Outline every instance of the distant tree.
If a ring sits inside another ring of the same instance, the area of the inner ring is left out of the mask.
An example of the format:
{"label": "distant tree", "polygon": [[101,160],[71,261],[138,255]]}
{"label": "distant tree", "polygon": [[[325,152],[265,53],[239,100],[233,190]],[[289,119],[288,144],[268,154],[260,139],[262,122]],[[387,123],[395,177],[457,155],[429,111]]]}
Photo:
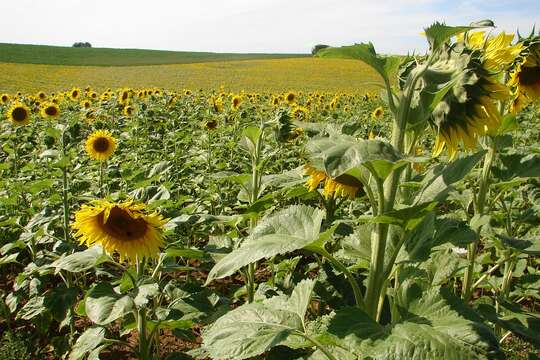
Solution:
{"label": "distant tree", "polygon": [[312,55],[314,55],[319,51],[322,49],[330,47],[328,46],[330,45],[318,44],[316,45],[312,48],[311,54],[312,52]]}
{"label": "distant tree", "polygon": [[77,42],[73,44],[72,47],[83,48],[90,48],[93,46],[88,42]]}

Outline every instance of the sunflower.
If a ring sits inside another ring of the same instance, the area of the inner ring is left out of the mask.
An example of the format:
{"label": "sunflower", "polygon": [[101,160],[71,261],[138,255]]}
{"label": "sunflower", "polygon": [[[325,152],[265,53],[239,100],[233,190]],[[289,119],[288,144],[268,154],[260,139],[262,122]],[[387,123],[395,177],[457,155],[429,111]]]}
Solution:
{"label": "sunflower", "polygon": [[212,96],[210,100],[210,102],[212,106],[213,111],[216,113],[222,113],[223,111],[223,100],[221,96],[215,97],[217,96]]}
{"label": "sunflower", "polygon": [[327,199],[341,197],[355,198],[358,192],[362,188],[362,184],[359,180],[352,176],[347,174],[343,174],[335,178],[333,178],[325,172],[317,169],[309,165],[304,166],[305,174],[310,176],[306,183],[306,187],[311,191],[315,191],[321,183],[324,183],[323,192],[323,196]]}
{"label": "sunflower", "polygon": [[13,124],[18,125],[25,125],[29,124],[30,116],[30,109],[23,103],[16,102],[12,104],[7,113],[7,117]]}
{"label": "sunflower", "polygon": [[81,102],[81,107],[85,109],[89,109],[91,106],[92,105],[90,101],[89,100],[85,100]]}
{"label": "sunflower", "polygon": [[10,99],[10,96],[7,94],[2,94],[0,97],[0,101],[4,104],[8,103]]}
{"label": "sunflower", "polygon": [[511,45],[514,38],[514,34],[507,34],[503,32],[493,37],[486,35],[486,33],[482,31],[471,33],[462,33],[457,36],[457,42],[466,42],[469,48],[479,50],[483,50],[483,67],[487,70],[495,72],[505,70],[515,59],[522,49],[522,44]]}
{"label": "sunflower", "polygon": [[73,88],[69,94],[70,98],[75,101],[79,99],[81,92],[79,88]]}
{"label": "sunflower", "polygon": [[235,95],[232,99],[231,106],[231,110],[236,111],[239,107],[241,103],[241,97],[237,95]]}
{"label": "sunflower", "polygon": [[58,117],[60,113],[60,110],[57,104],[56,104],[52,102],[43,105],[40,112],[42,117],[45,118],[50,118],[50,119]]}
{"label": "sunflower", "polygon": [[119,96],[119,100],[121,103],[125,103],[129,101],[130,97],[130,90],[128,89],[123,89],[120,94]]}
{"label": "sunflower", "polygon": [[519,63],[511,74],[509,84],[513,90],[513,101],[511,105],[511,111],[514,112],[518,111],[525,107],[529,103],[540,99],[540,36],[527,47],[523,61]]}
{"label": "sunflower", "polygon": [[296,127],[298,128],[294,128],[292,132],[290,134],[288,140],[290,142],[292,142],[304,134],[304,129],[302,128]]}
{"label": "sunflower", "polygon": [[85,145],[86,151],[90,157],[96,160],[103,161],[108,159],[114,152],[116,148],[116,140],[112,136],[110,132],[106,130],[97,130],[89,136],[87,140]]}
{"label": "sunflower", "polygon": [[465,41],[458,39],[457,43],[449,47],[447,52],[432,66],[434,72],[451,70],[455,83],[452,90],[448,92],[434,110],[431,122],[436,129],[437,135],[433,150],[433,156],[439,156],[446,146],[450,159],[454,159],[461,143],[466,150],[473,150],[477,147],[478,139],[482,136],[493,133],[500,126],[501,116],[497,106],[499,101],[508,99],[511,95],[509,88],[499,82],[497,73],[509,67],[510,54],[514,54],[514,46],[510,45],[511,38],[507,35],[497,37],[493,40],[487,39],[481,47],[477,44],[479,40],[473,36],[484,39],[484,35],[472,35],[464,37]]}
{"label": "sunflower", "polygon": [[307,108],[300,106],[295,106],[293,110],[291,112],[291,116],[296,119],[303,120],[307,120],[308,115],[309,111]]}
{"label": "sunflower", "polygon": [[128,105],[123,108],[123,115],[129,117],[131,117],[132,116],[134,112],[134,108],[132,106]]}
{"label": "sunflower", "polygon": [[210,130],[211,131],[216,130],[218,126],[218,121],[215,119],[214,119],[207,121],[205,124],[206,129]]}
{"label": "sunflower", "polygon": [[119,203],[114,203],[104,200],[97,200],[91,205],[83,205],[81,209],[75,213],[75,220],[70,226],[76,231],[75,236],[79,238],[80,243],[89,247],[99,243],[107,253],[111,254],[115,252],[119,254],[121,263],[127,258],[132,262],[144,258],[154,258],[158,256],[160,248],[164,246],[163,227],[167,222],[157,213],[147,213],[144,204],[135,204],[131,201]]}
{"label": "sunflower", "polygon": [[37,97],[41,100],[45,100],[47,98],[46,94],[42,91],[40,91],[39,93],[38,91]]}
{"label": "sunflower", "polygon": [[374,119],[380,119],[384,113],[384,111],[383,107],[379,106],[372,112],[371,117]]}
{"label": "sunflower", "polygon": [[296,98],[296,94],[293,92],[290,91],[286,93],[284,97],[286,101],[290,104],[293,104],[295,102]]}
{"label": "sunflower", "polygon": [[273,97],[272,100],[272,105],[275,106],[279,105],[280,101],[279,97]]}

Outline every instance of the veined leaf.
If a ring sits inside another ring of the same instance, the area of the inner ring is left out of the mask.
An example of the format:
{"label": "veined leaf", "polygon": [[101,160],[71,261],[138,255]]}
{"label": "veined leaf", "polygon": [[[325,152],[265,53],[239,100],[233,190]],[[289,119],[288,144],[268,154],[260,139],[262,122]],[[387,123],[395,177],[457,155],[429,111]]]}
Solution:
{"label": "veined leaf", "polygon": [[457,359],[498,359],[503,357],[496,338],[489,329],[476,319],[470,317],[465,305],[461,304],[459,299],[454,298],[447,290],[436,287],[424,292],[422,298],[410,300],[406,309],[401,309],[402,315],[402,320],[393,324],[382,326],[370,318],[358,308],[344,308],[337,311],[328,328],[328,332],[335,337],[335,341],[350,352],[362,358],[383,359]]}
{"label": "veined leaf", "polygon": [[386,82],[388,79],[388,74],[396,70],[400,62],[400,58],[391,56],[389,57],[384,57],[377,54],[373,45],[370,41],[369,43],[363,43],[347,46],[337,47],[331,47],[323,49],[317,52],[316,56],[323,58],[357,59],[362,61],[369,65],[381,75]]}
{"label": "veined leaf", "polygon": [[131,311],[135,304],[133,300],[130,296],[117,293],[109,283],[98,283],[88,292],[86,300],[86,313],[90,320],[99,325],[106,325],[119,318],[128,312]]}
{"label": "veined leaf", "polygon": [[319,232],[324,215],[324,211],[306,206],[291,206],[267,217],[262,220],[242,246],[225,256],[213,267],[208,276],[206,284],[210,283],[213,280],[228,276],[244,266],[264,258],[268,258],[276,255],[291,252],[302,248],[318,240],[320,236]]}
{"label": "veined leaf", "polygon": [[450,185],[460,180],[468,174],[477,163],[478,163],[485,153],[485,151],[481,151],[474,154],[454,161],[445,166],[441,164],[433,168],[427,173],[425,178],[422,182],[423,186],[417,195],[414,201],[415,204],[421,204],[426,202],[439,201],[444,199],[450,189]]}
{"label": "veined leaf", "polygon": [[83,251],[74,253],[61,258],[53,262],[50,266],[56,268],[56,272],[63,270],[76,273],[86,271],[96,266],[109,260],[111,258],[104,253],[101,246],[94,246]]}
{"label": "veined leaf", "polygon": [[316,139],[307,144],[312,158],[319,162],[324,167],[326,172],[334,178],[346,173],[362,165],[374,172],[374,175],[383,180],[395,169],[404,165],[408,162],[403,159],[399,152],[389,143],[379,140],[360,140],[347,136],[337,136],[333,137]]}
{"label": "veined leaf", "polygon": [[264,353],[274,347],[285,343],[292,334],[304,332],[303,321],[315,282],[311,280],[304,280],[298,284],[291,296],[277,296],[266,300],[261,303],[246,304],[231,311],[218,319],[204,336],[203,347],[213,360],[225,359],[238,360],[250,358]]}
{"label": "veined leaf", "polygon": [[74,345],[70,354],[68,360],[79,360],[99,346],[105,338],[105,329],[102,327],[90,327],[79,337]]}

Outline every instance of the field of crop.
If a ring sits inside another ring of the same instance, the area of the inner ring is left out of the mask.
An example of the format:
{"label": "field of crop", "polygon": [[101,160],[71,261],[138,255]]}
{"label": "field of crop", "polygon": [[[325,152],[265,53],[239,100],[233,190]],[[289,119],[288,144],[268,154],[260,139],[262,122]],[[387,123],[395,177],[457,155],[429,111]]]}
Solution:
{"label": "field of crop", "polygon": [[84,87],[88,86],[100,90],[125,86],[130,87],[156,87],[172,89],[216,89],[222,86],[233,91],[267,92],[278,91],[282,92],[291,89],[308,91],[357,92],[371,92],[377,89],[376,84],[381,83],[375,72],[365,64],[352,60],[319,59],[315,58],[295,58],[290,59],[256,60],[232,61],[152,66],[94,67],[0,63],[0,70],[3,74],[0,80],[0,91],[34,93],[41,91],[52,92],[73,86]]}
{"label": "field of crop", "polygon": [[254,60],[258,59],[295,58],[308,56],[304,54],[243,54],[227,53],[193,52],[162,51],[156,50],[128,49],[93,48],[80,48],[53,46],[37,45],[12,44],[0,43],[0,62],[34,64],[65,65],[92,66],[126,66],[172,64],[192,63],[218,61]]}
{"label": "field of crop", "polygon": [[1,63],[0,131],[0,360],[37,359],[241,360],[245,359],[324,360],[386,359],[537,359],[540,345],[540,106],[535,74],[540,72],[540,36],[514,43],[512,39],[471,32],[470,37],[451,37],[468,29],[435,24],[424,32],[432,47],[429,55],[402,59],[378,55],[370,43],[321,50],[317,58],[268,59],[134,67],[89,67]]}

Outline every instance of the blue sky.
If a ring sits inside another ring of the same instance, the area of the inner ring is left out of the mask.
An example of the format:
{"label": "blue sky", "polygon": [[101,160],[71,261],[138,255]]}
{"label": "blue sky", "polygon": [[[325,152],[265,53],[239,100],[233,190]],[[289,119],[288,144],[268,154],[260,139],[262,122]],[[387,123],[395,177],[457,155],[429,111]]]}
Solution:
{"label": "blue sky", "polygon": [[73,42],[87,41],[98,47],[137,48],[198,51],[306,53],[315,44],[343,45],[358,42],[372,41],[380,53],[405,53],[412,50],[421,51],[425,50],[425,40],[419,35],[423,28],[436,20],[443,21],[450,25],[465,25],[471,22],[488,18],[494,20],[498,30],[528,33],[534,24],[540,27],[540,0],[485,0],[481,1],[465,0],[448,1],[438,0],[381,0],[375,1],[355,0],[140,0],[19,0],[3,2],[2,7],[3,16],[0,25],[0,42],[60,45],[70,46]]}

